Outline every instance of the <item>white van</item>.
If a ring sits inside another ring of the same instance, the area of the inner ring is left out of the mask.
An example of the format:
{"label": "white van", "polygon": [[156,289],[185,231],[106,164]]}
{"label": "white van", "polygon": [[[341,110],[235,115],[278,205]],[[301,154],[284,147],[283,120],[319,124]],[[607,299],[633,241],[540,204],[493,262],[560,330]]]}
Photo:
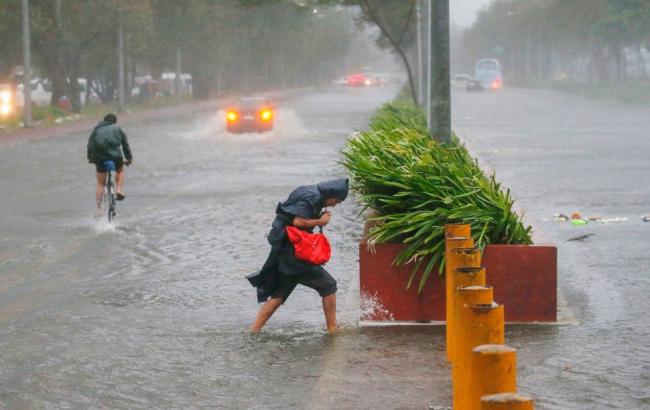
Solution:
{"label": "white van", "polygon": [[[49,105],[51,98],[51,84],[48,79],[42,80],[37,78],[31,79],[31,97],[32,103],[38,106],[42,106]],[[16,101],[18,106],[20,107],[24,106],[24,100],[23,83],[17,85],[16,90]]]}
{"label": "white van", "polygon": [[[52,90],[52,86],[50,80],[36,78],[31,80],[31,98],[34,105],[41,106],[49,105],[51,100]],[[86,87],[88,86],[86,78],[79,78],[78,81],[80,97],[80,102],[82,106],[86,104]],[[23,84],[17,85],[16,100],[19,107],[24,106],[24,101]],[[92,93],[91,98],[95,95]]]}

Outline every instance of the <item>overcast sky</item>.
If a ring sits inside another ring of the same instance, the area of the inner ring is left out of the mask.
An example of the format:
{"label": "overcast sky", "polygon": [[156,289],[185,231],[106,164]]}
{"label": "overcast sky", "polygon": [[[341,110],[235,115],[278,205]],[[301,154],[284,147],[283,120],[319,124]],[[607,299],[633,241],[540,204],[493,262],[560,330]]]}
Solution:
{"label": "overcast sky", "polygon": [[492,0],[450,0],[450,9],[451,21],[459,25],[466,26],[470,26],[474,20],[478,11],[484,6],[490,3]]}

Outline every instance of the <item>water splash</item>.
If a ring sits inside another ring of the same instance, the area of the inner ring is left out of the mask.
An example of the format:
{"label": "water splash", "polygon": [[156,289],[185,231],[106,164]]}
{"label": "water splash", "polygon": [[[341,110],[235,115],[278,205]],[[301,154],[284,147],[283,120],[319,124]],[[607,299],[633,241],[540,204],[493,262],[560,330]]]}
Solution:
{"label": "water splash", "polygon": [[307,134],[310,132],[305,127],[303,122],[295,110],[286,108],[277,110],[274,122],[274,126],[272,130],[260,133],[255,132],[235,134],[228,132],[226,128],[226,115],[227,111],[221,110],[196,119],[189,131],[181,132],[180,137],[186,140],[209,140],[218,141],[225,140],[237,143],[241,143],[265,141],[280,138],[287,139]]}
{"label": "water splash", "polygon": [[100,219],[95,219],[93,227],[94,231],[99,234],[109,232],[114,232],[118,231],[118,227],[116,223],[109,223],[105,217]]}
{"label": "water splash", "polygon": [[372,294],[367,292],[362,292],[360,297],[361,313],[361,320],[380,321],[391,321],[395,320],[393,315],[380,301],[376,293]]}

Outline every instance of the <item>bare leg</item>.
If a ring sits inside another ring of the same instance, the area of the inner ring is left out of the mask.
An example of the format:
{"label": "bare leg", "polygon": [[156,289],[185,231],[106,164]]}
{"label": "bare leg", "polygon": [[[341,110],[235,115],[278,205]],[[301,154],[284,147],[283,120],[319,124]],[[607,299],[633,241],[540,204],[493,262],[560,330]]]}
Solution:
{"label": "bare leg", "polygon": [[334,293],[329,295],[322,298],[322,303],[326,321],[328,333],[334,333],[337,331],[336,316],[336,293]]}
{"label": "bare leg", "polygon": [[124,167],[123,167],[116,171],[115,182],[116,180],[116,193],[118,193],[123,194],[122,189],[124,181]]}
{"label": "bare leg", "polygon": [[252,333],[258,333],[273,314],[282,303],[282,298],[272,298],[265,302],[261,307],[253,324],[250,329]]}
{"label": "bare leg", "polygon": [[105,182],[106,184],[107,172],[97,172],[96,175],[97,184],[96,185],[96,208],[97,214],[101,214],[101,209],[104,190]]}

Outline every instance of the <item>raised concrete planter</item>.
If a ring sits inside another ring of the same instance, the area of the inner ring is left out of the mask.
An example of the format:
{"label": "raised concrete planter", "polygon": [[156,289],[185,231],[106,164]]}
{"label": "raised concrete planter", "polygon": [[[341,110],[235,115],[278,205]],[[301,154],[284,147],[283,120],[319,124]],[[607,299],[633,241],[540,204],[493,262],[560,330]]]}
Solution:
{"label": "raised concrete planter", "polygon": [[[487,269],[487,284],[493,286],[495,301],[505,306],[505,321],[510,322],[555,322],[557,318],[557,250],[555,246],[533,245],[489,245],[483,250],[482,265]],[[359,246],[360,280],[360,290],[362,294],[363,314],[362,320],[375,321],[445,321],[445,293],[444,276],[439,275],[437,271],[432,272],[422,292],[418,294],[417,278],[409,290],[406,286],[414,265],[393,266],[393,261],[405,246],[401,244],[391,243],[375,245],[373,253],[368,250],[365,235]]]}

